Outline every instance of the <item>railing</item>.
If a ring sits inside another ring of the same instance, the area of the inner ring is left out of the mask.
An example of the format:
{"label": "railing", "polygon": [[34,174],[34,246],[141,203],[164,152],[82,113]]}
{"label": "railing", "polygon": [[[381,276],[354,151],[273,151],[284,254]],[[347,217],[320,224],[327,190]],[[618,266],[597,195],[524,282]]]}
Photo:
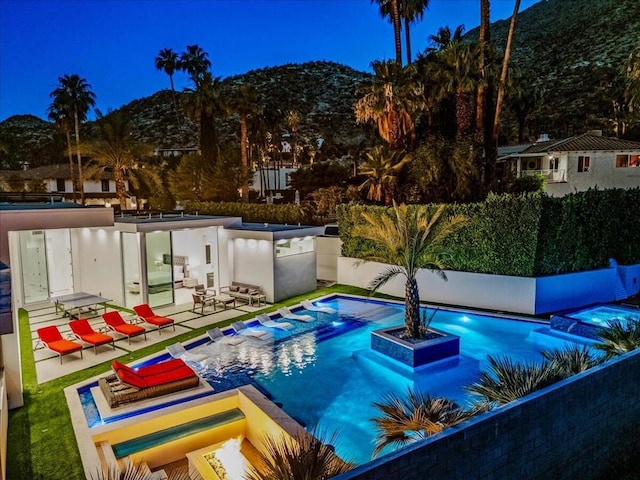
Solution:
{"label": "railing", "polygon": [[520,177],[540,175],[544,178],[547,183],[557,183],[566,182],[566,175],[564,169],[550,170],[552,169],[545,169],[541,170],[520,170]]}

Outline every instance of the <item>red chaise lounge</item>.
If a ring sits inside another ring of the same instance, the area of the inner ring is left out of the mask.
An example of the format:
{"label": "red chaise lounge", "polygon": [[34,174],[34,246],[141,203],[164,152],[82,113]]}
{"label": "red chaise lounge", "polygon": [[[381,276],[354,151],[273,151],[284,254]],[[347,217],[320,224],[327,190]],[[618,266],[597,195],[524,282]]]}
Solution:
{"label": "red chaise lounge", "polygon": [[62,356],[76,352],[80,352],[82,359],[82,352],[83,348],[81,344],[71,340],[64,339],[56,325],[48,326],[37,329],[37,334],[41,342],[49,349],[55,352],[59,355],[61,365],[62,363]]}
{"label": "red chaise lounge", "polygon": [[109,335],[95,331],[86,319],[78,319],[70,322],[69,325],[74,335],[80,340],[92,345],[94,348],[94,353],[97,353],[97,346],[104,345],[110,343],[115,351],[115,347],[114,338]]}
{"label": "red chaise lounge", "polygon": [[102,314],[103,319],[108,327],[108,328],[117,333],[127,336],[130,345],[131,337],[143,334],[146,341],[146,332],[145,328],[125,322],[119,311],[110,311]]}
{"label": "red chaise lounge", "polygon": [[160,335],[161,333],[161,329],[172,325],[175,332],[175,324],[173,319],[166,317],[156,315],[152,310],[148,304],[141,304],[143,305],[134,306],[133,308],[138,317],[145,322],[146,322],[157,327]]}
{"label": "red chaise lounge", "polygon": [[111,408],[117,407],[124,404],[171,393],[198,386],[199,378],[193,370],[181,359],[173,359],[163,362],[134,369],[117,361],[112,361],[112,367],[116,374],[98,379],[100,387]]}

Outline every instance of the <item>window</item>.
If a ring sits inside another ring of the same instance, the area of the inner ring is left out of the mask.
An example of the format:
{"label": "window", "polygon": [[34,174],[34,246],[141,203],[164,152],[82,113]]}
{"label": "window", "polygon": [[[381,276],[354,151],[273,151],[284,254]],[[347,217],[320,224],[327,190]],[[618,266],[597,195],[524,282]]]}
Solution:
{"label": "window", "polygon": [[66,179],[56,179],[56,191],[60,192],[64,192],[66,191],[65,180]]}
{"label": "window", "polygon": [[101,191],[104,192],[109,192],[110,190],[110,184],[109,180],[103,180],[105,179],[101,180]]}
{"label": "window", "polygon": [[632,167],[640,167],[640,154],[635,154],[637,155],[629,155],[629,166]]}
{"label": "window", "polygon": [[616,156],[616,167],[619,168],[636,167],[640,167],[640,154],[621,154]]}
{"label": "window", "polygon": [[578,172],[589,172],[590,170],[590,157],[588,156],[578,156]]}
{"label": "window", "polygon": [[550,157],[549,162],[549,169],[553,171],[557,171],[559,166],[559,159],[554,157]]}

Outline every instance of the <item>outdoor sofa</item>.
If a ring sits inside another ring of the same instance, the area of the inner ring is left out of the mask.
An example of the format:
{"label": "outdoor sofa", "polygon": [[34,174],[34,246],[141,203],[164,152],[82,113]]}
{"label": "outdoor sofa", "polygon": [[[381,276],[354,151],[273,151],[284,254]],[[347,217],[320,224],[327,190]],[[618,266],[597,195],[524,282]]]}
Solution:
{"label": "outdoor sofa", "polygon": [[198,386],[200,377],[181,359],[172,359],[159,363],[134,369],[117,361],[111,362],[115,374],[100,378],[98,383],[110,407],[115,408],[121,405],[167,394]]}
{"label": "outdoor sofa", "polygon": [[224,286],[220,288],[221,294],[228,295],[234,298],[246,301],[249,305],[253,305],[255,301],[259,307],[263,301],[266,304],[265,296],[260,287],[255,285],[232,281],[231,286]]}

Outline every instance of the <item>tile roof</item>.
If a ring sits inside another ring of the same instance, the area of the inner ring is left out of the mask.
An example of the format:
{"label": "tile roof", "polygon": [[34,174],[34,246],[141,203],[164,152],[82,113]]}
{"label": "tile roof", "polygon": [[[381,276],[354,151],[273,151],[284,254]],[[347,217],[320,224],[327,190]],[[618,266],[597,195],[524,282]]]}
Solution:
{"label": "tile roof", "polygon": [[524,154],[554,152],[585,151],[627,151],[640,152],[640,142],[625,140],[612,137],[605,137],[586,133],[564,139],[551,140],[535,143],[523,151]]}
{"label": "tile roof", "polygon": [[[68,162],[62,164],[48,165],[32,168],[25,170],[4,170],[0,171],[0,176],[7,178],[11,176],[15,176],[24,180],[39,179],[70,179],[70,170]],[[107,172],[101,175],[101,179],[110,179],[113,177]],[[77,166],[74,160],[74,173],[77,178]]]}

